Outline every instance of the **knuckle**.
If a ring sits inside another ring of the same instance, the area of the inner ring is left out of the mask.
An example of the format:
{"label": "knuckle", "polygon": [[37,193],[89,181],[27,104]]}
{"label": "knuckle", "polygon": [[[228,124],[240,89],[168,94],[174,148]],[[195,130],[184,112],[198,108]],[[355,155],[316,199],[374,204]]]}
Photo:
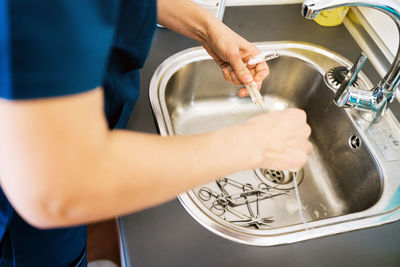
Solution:
{"label": "knuckle", "polygon": [[263,81],[269,74],[267,70],[263,70],[263,71],[256,72],[254,76],[254,80],[257,81]]}
{"label": "knuckle", "polygon": [[290,113],[291,111],[297,120],[300,119],[306,118],[306,114],[304,110],[297,108],[291,108],[287,109],[290,110]]}
{"label": "knuckle", "polygon": [[232,81],[236,82],[237,80],[238,82],[238,79],[235,73],[236,72],[231,71],[229,74],[230,78],[231,76]]}
{"label": "knuckle", "polygon": [[228,81],[228,75],[230,77],[229,73],[225,70],[227,69],[222,69],[222,73],[226,81],[227,79]]}
{"label": "knuckle", "polygon": [[228,50],[230,55],[230,56],[235,58],[237,57],[241,57],[241,55],[240,50],[236,47],[232,47]]}
{"label": "knuckle", "polygon": [[220,68],[225,69],[229,69],[230,65],[228,62],[223,62],[220,64]]}
{"label": "knuckle", "polygon": [[267,77],[270,73],[270,68],[269,70],[268,64],[265,70],[265,77]]}
{"label": "knuckle", "polygon": [[253,44],[250,44],[249,48],[250,54],[256,55],[261,54],[261,52],[258,48],[258,47]]}
{"label": "knuckle", "polygon": [[287,111],[289,114],[290,115],[297,119],[297,117],[298,117],[300,113],[299,112],[300,110],[296,108],[291,107],[287,109]]}
{"label": "knuckle", "polygon": [[311,135],[312,131],[311,127],[307,124],[306,123],[305,131],[306,137],[309,137]]}
{"label": "knuckle", "polygon": [[305,111],[300,109],[298,109],[298,114],[299,118],[303,120],[304,121],[306,121],[307,116]]}

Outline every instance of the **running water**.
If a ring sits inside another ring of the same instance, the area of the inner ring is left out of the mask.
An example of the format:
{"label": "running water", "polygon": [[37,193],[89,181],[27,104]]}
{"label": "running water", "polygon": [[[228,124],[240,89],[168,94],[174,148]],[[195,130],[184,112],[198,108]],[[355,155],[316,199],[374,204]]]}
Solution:
{"label": "running water", "polygon": [[297,203],[299,212],[299,215],[301,220],[305,226],[306,231],[310,230],[309,229],[308,223],[304,216],[302,209],[302,206],[299,192],[298,188],[297,179],[297,173],[293,173],[293,181],[294,185],[295,193],[297,199]]}
{"label": "running water", "polygon": [[[297,181],[297,173],[293,173],[293,178],[295,193],[296,196],[299,213],[300,218],[303,223],[307,232],[309,229],[308,223],[304,216],[302,209],[302,207]],[[263,104],[265,104],[265,100],[264,99],[255,87],[251,88],[250,87],[246,87],[252,97],[253,102],[258,106],[259,106],[264,113],[266,113],[266,110]],[[327,112],[328,108],[331,106],[332,102],[330,102],[326,108],[325,112]],[[257,95],[252,92],[256,91]],[[257,99],[256,95],[260,96]],[[254,90],[249,90],[252,89]],[[253,96],[252,93],[254,94]]]}

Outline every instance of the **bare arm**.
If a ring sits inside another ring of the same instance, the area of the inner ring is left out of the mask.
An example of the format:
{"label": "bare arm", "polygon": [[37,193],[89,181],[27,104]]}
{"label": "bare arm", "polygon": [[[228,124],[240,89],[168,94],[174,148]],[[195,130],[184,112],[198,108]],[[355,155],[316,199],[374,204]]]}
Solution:
{"label": "bare arm", "polygon": [[[192,187],[239,170],[263,166],[273,168],[299,168],[306,162],[306,153],[311,152],[307,139],[309,129],[305,122],[305,113],[295,110],[265,115],[254,119],[243,125],[235,126],[207,134],[175,137],[164,137],[121,130],[108,131],[102,109],[103,102],[101,90],[97,89],[81,94],[71,96],[38,100],[20,101],[12,101],[0,100],[0,114],[8,114],[2,118],[0,161],[1,185],[7,196],[18,212],[29,222],[38,227],[51,227],[66,226],[94,221],[136,211],[163,202]],[[277,131],[267,134],[270,123],[275,123]],[[291,136],[282,136],[279,132],[286,127]],[[293,119],[293,128],[284,121]],[[293,159],[287,160],[289,154],[293,154]]]}
{"label": "bare arm", "polygon": [[7,114],[2,120],[1,140],[8,140],[2,143],[0,154],[2,185],[17,210],[33,223],[40,226],[67,225],[97,220],[141,209],[167,200],[179,193],[198,184],[245,167],[238,157],[234,158],[226,146],[229,142],[222,141],[218,133],[194,136],[166,138],[121,130],[109,131],[104,118],[101,89],[73,96],[40,100],[11,102],[2,100],[0,104],[0,114]]}
{"label": "bare arm", "polygon": [[[246,65],[247,61],[260,53],[257,47],[246,40],[234,32],[219,20],[212,14],[190,0],[158,0],[158,19],[159,23],[177,32],[192,38],[198,40],[221,68],[225,79],[238,85],[251,83],[254,79],[260,90],[262,81],[266,78],[269,73],[268,65],[264,62],[250,66]],[[245,96],[249,94],[246,89],[239,90],[239,96]],[[234,70],[229,69],[230,64]]]}
{"label": "bare arm", "polygon": [[[31,224],[43,228],[75,225],[117,216],[139,210],[165,201],[190,188],[237,171],[259,167],[295,170],[301,168],[311,150],[311,145],[307,140],[311,130],[306,123],[305,113],[298,110],[289,110],[262,115],[243,124],[200,135],[172,137],[165,137],[122,130],[108,130],[103,111],[103,99],[101,88],[71,96],[21,101],[0,100],[0,180],[2,188],[15,209]],[[239,83],[249,71],[242,61],[257,51],[243,39],[232,32],[223,24],[210,18],[217,25],[211,30],[200,25],[207,25],[208,13],[197,13],[194,24],[179,15],[179,7],[191,13],[198,7],[185,0],[168,0],[175,11],[165,5],[165,0],[159,0],[160,22],[201,41],[200,35],[208,36],[202,42],[217,62],[230,62],[236,71],[227,73],[223,68],[225,78]],[[262,64],[253,69],[254,79],[262,80],[267,74]],[[230,42],[216,37],[228,33]]]}

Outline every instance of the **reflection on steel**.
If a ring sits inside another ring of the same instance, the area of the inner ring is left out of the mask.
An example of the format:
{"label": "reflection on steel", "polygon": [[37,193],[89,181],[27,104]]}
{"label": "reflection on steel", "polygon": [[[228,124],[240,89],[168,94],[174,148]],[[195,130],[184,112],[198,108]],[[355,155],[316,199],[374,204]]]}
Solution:
{"label": "reflection on steel", "polygon": [[[340,107],[354,108],[366,111],[372,111],[373,115],[371,119],[373,123],[379,122],[390,103],[392,103],[395,97],[395,93],[400,83],[400,47],[391,67],[383,79],[370,90],[361,89],[352,87],[353,82],[356,78],[364,63],[367,58],[363,53],[349,72],[348,75],[336,93],[334,101]],[[400,34],[400,5],[399,1],[393,0],[331,0],[307,0],[303,2],[302,12],[303,16],[308,19],[313,19],[323,10],[345,6],[361,6],[373,8],[383,12],[393,19],[398,27]]]}
{"label": "reflection on steel", "polygon": [[[280,56],[268,62],[270,74],[263,84],[261,91],[268,112],[289,107],[298,107],[306,110],[308,122],[313,130],[310,140],[315,148],[303,170],[303,179],[299,187],[302,200],[302,211],[311,230],[307,232],[299,217],[295,193],[286,194],[263,200],[251,193],[245,197],[239,193],[265,191],[284,191],[293,189],[292,183],[278,184],[258,176],[254,170],[244,171],[226,176],[229,180],[220,179],[220,185],[231,195],[238,194],[235,199],[222,198],[216,201],[222,190],[215,181],[179,195],[180,202],[196,220],[211,231],[228,239],[247,244],[264,246],[289,243],[382,224],[400,219],[400,203],[393,204],[392,198],[400,184],[400,162],[394,148],[385,161],[383,146],[389,137],[382,134],[378,141],[375,134],[369,134],[369,126],[356,110],[340,108],[331,103],[335,93],[324,84],[323,75],[335,66],[351,67],[351,62],[332,52],[315,45],[291,42],[268,42],[256,44],[261,52],[276,50]],[[224,80],[218,67],[203,48],[199,47],[183,51],[169,58],[156,70],[150,85],[150,99],[162,135],[180,135],[201,133],[244,122],[262,112],[250,99],[237,97],[238,87]],[[394,134],[399,130],[389,109],[378,124],[376,129],[391,129]],[[355,151],[349,147],[348,140],[351,135],[358,136],[363,144]],[[361,71],[358,76],[358,85],[364,89],[373,86]],[[251,220],[250,208],[254,216],[265,220]]]}
{"label": "reflection on steel", "polygon": [[[241,183],[231,178],[222,178],[215,182],[219,189],[219,193],[210,188],[205,186],[201,187],[197,192],[198,197],[202,200],[204,205],[208,207],[210,211],[224,219],[227,211],[237,218],[228,220],[231,223],[244,227],[255,227],[256,229],[260,229],[264,226],[272,226],[269,224],[274,221],[272,216],[261,218],[260,211],[260,202],[278,196],[291,194],[289,191],[279,191],[260,181],[256,187],[249,183]],[[243,205],[246,205],[247,209],[247,214],[242,213],[239,207]],[[256,203],[256,213],[254,213],[250,203]],[[229,186],[232,189],[236,189],[236,192],[230,194]]]}

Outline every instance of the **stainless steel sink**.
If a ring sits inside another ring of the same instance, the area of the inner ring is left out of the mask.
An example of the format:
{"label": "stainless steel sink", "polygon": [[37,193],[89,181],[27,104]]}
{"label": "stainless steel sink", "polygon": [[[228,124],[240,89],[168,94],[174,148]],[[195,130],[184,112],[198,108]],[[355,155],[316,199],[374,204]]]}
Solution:
{"label": "stainless steel sink", "polygon": [[[278,50],[280,57],[269,62],[270,75],[264,83],[261,92],[265,99],[269,111],[283,109],[287,107],[298,107],[306,111],[312,130],[311,140],[314,146],[314,151],[305,167],[297,175],[303,210],[307,224],[303,224],[299,217],[293,185],[293,174],[285,171],[275,170],[249,170],[233,174],[220,181],[201,186],[179,196],[181,203],[198,222],[215,233],[232,240],[252,245],[274,245],[294,242],[337,233],[379,225],[400,219],[400,127],[389,110],[380,123],[371,126],[363,119],[367,114],[360,114],[356,111],[337,108],[332,102],[334,93],[325,85],[323,76],[330,68],[342,65],[351,66],[351,62],[332,52],[315,45],[291,42],[269,42],[257,44],[261,51]],[[225,82],[219,68],[201,47],[183,51],[169,58],[156,70],[150,85],[150,99],[162,135],[182,135],[199,133],[242,122],[262,112],[249,99],[237,97],[238,88],[233,84]],[[207,192],[221,193],[221,181],[225,181],[223,189],[237,194],[246,189],[225,182],[230,180],[240,185],[250,184],[251,189],[263,186],[270,188],[276,196],[255,201],[246,196],[244,203],[230,208],[215,209],[216,197],[207,196]],[[273,222],[263,225],[236,223],[256,210],[260,216],[273,217]],[[371,89],[371,82],[362,73],[359,77],[359,86]]]}

